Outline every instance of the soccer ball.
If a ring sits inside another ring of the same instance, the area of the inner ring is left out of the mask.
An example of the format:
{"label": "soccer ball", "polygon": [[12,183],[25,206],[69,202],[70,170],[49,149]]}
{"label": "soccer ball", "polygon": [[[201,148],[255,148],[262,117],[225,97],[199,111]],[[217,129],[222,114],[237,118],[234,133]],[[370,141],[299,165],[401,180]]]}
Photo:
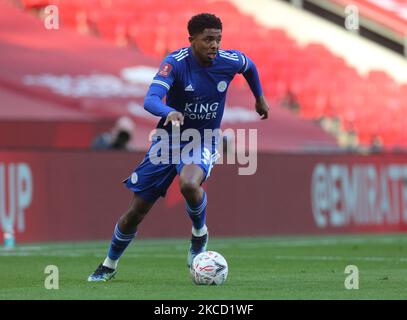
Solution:
{"label": "soccer ball", "polygon": [[198,285],[221,285],[226,281],[228,273],[228,266],[226,261],[224,257],[220,254],[214,251],[206,251],[197,255],[192,262],[190,270],[193,282]]}

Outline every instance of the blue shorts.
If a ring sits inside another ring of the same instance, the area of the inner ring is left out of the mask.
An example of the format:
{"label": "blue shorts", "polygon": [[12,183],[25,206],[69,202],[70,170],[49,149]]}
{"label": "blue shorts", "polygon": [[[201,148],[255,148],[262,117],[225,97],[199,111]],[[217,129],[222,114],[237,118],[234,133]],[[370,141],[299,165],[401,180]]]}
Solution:
{"label": "blue shorts", "polygon": [[202,144],[201,143],[200,152],[190,152],[191,157],[184,159],[180,156],[176,161],[171,157],[162,163],[157,163],[157,157],[151,151],[153,150],[155,143],[153,142],[140,165],[136,167],[132,174],[128,178],[123,181],[127,188],[141,196],[146,202],[154,203],[160,196],[165,197],[167,189],[168,189],[176,175],[180,173],[184,165],[193,163],[201,167],[204,173],[204,178],[203,183],[210,175],[210,173],[219,155],[215,145],[207,147]]}

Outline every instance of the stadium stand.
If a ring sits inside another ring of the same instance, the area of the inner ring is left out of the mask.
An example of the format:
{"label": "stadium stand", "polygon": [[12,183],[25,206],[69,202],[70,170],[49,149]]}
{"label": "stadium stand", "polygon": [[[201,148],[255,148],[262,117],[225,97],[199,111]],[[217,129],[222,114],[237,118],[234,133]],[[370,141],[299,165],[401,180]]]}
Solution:
{"label": "stadium stand", "polygon": [[[169,1],[145,0],[133,2],[129,0],[111,1],[90,1],[83,5],[81,1],[56,1],[63,12],[63,18],[68,26],[78,29],[86,19],[87,30],[93,30],[102,37],[121,45],[134,46],[146,55],[158,58],[179,47],[186,45],[185,25],[192,14],[203,11],[211,11],[221,16],[225,26],[223,46],[236,48],[245,52],[257,62],[264,82],[266,94],[275,101],[283,101],[289,93],[296,98],[300,107],[299,116],[311,120],[339,119],[341,125],[337,133],[339,141],[345,141],[342,136],[355,132],[360,145],[367,147],[376,136],[388,148],[407,147],[407,142],[403,128],[407,125],[405,118],[407,97],[401,84],[407,80],[406,63],[377,48],[372,49],[372,45],[350,34],[341,34],[332,26],[323,31],[327,24],[321,26],[316,23],[314,17],[304,17],[304,13],[295,9],[283,9],[291,14],[295,13],[295,18],[287,18],[280,11],[277,19],[284,20],[286,24],[272,27],[261,22],[262,17],[271,24],[276,23],[272,11],[281,7],[276,0],[241,1],[189,1],[183,0]],[[396,31],[402,33],[400,17],[384,16],[379,13],[375,14]],[[377,6],[371,1],[360,1],[362,12],[368,14]],[[28,8],[38,6],[39,1],[23,1]],[[317,36],[308,33],[311,28],[320,32]],[[241,78],[236,83],[241,87],[245,85]],[[349,44],[354,45],[358,52],[349,49]],[[320,33],[326,41],[317,41]],[[387,60],[387,70],[380,62]],[[346,4],[346,0],[334,0],[338,3]],[[377,120],[378,112],[386,114]],[[41,1],[44,6],[49,1]]]}
{"label": "stadium stand", "polygon": [[[136,123],[135,143],[137,148],[142,149],[147,148],[149,134],[156,124],[156,118],[149,115],[142,107],[143,97],[160,62],[157,52],[154,57],[147,44],[137,40],[136,44],[143,49],[138,52],[132,48],[119,48],[110,42],[96,37],[80,35],[71,29],[74,25],[64,27],[64,21],[77,21],[73,19],[61,20],[61,29],[56,31],[46,30],[40,20],[12,6],[1,4],[0,49],[3,57],[0,62],[0,82],[7,94],[21,96],[19,101],[10,99],[5,106],[7,113],[15,114],[1,117],[2,125],[14,117],[13,128],[25,133],[26,139],[16,138],[22,135],[10,135],[7,129],[11,127],[0,125],[0,136],[7,136],[0,144],[6,147],[26,146],[31,147],[65,147],[81,148],[90,144],[93,132],[109,129],[118,117],[123,115],[132,116]],[[247,86],[242,86],[241,82],[231,87],[224,119],[224,125],[229,128],[257,128],[260,137],[258,147],[262,150],[286,150],[290,151],[336,149],[336,140],[312,122],[302,120],[277,104],[273,108],[273,115],[270,122],[261,122],[253,109],[253,99]],[[54,113],[60,120],[64,115],[61,110],[72,112],[76,120],[67,118],[71,122],[80,121],[69,141],[54,139],[45,141],[38,139],[38,135],[50,136],[54,134],[56,125],[63,125],[63,121],[37,121],[33,124],[33,118],[40,118],[41,110],[48,106],[47,114]],[[183,12],[173,29],[178,28],[179,36],[173,38],[175,45],[184,45],[186,37],[185,24],[192,12],[196,12],[192,10]],[[72,15],[86,10],[81,1],[69,1],[69,8]],[[26,1],[26,6],[33,10],[37,10],[49,2],[45,1]],[[61,12],[67,2],[57,1]],[[107,5],[106,1],[94,3],[105,3],[99,7],[102,12]],[[23,108],[18,106],[22,98],[27,105]],[[225,11],[233,7],[225,2]],[[114,1],[115,5],[126,2]],[[248,23],[253,23],[252,19],[247,18]],[[200,11],[203,7],[193,9]],[[27,121],[32,124],[26,127]]]}
{"label": "stadium stand", "polygon": [[[349,9],[353,10],[357,7],[359,19],[359,29],[354,31],[360,35],[383,45],[394,51],[407,56],[407,16],[405,13],[407,9],[407,1],[403,0],[332,0],[305,0],[297,3],[305,9],[315,13],[336,23],[344,27],[345,25],[344,21],[349,13]],[[290,0],[285,0],[288,1],[295,2]]]}

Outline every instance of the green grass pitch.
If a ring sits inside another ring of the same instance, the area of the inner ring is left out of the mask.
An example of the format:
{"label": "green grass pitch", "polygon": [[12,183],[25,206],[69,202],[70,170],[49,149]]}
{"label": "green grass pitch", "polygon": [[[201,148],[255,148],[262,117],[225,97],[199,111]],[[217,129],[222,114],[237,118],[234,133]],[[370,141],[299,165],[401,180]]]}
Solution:
{"label": "green grass pitch", "polygon": [[[192,283],[186,265],[187,239],[166,239],[148,240],[136,239],[121,258],[116,278],[107,283],[87,283],[86,278],[104,258],[107,251],[108,242],[43,243],[39,244],[19,245],[12,251],[0,250],[0,299],[151,299],[155,300],[168,299],[246,299],[250,300],[277,299],[407,299],[407,236],[400,234],[390,235],[359,235],[252,238],[210,238],[208,249],[220,252],[227,259],[229,266],[229,277],[223,286],[198,286]],[[59,290],[45,290],[44,283],[47,276],[44,272],[46,265],[56,265],[59,271]],[[344,268],[348,265],[357,265],[359,273],[359,289],[347,290],[344,285],[347,275]]]}

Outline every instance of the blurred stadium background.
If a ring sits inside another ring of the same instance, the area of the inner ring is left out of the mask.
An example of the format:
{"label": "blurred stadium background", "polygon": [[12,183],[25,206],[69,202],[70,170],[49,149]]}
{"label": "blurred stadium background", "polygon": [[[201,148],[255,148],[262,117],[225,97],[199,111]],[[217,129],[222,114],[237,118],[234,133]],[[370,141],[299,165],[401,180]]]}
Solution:
{"label": "blurred stadium background", "polygon": [[[396,233],[407,230],[407,0],[250,0],[173,0],[169,1],[153,0],[1,0],[0,5],[0,225],[5,239],[12,233],[17,246],[40,242],[108,240],[118,216],[126,209],[130,194],[121,183],[142,158],[149,143],[148,136],[158,120],[143,110],[143,98],[162,58],[168,53],[188,44],[186,25],[192,15],[202,12],[216,13],[224,25],[222,47],[243,51],[257,64],[265,93],[272,107],[270,121],[260,121],[253,109],[254,101],[243,77],[238,76],[229,90],[223,128],[258,130],[258,172],[251,176],[238,176],[237,165],[218,165],[205,187],[210,199],[208,221],[213,237],[253,237]],[[190,223],[185,214],[183,200],[175,182],[164,199],[159,201],[140,228],[139,238],[189,238]],[[133,120],[130,151],[94,150],[90,146],[97,135],[110,131],[123,115]],[[58,29],[46,29],[45,24],[55,7],[59,18]],[[354,4],[358,10],[358,29],[347,30],[345,26],[355,9]],[[403,236],[383,243],[406,245]],[[51,13],[44,10],[50,5],[56,5]],[[11,254],[3,251],[0,260]]]}

